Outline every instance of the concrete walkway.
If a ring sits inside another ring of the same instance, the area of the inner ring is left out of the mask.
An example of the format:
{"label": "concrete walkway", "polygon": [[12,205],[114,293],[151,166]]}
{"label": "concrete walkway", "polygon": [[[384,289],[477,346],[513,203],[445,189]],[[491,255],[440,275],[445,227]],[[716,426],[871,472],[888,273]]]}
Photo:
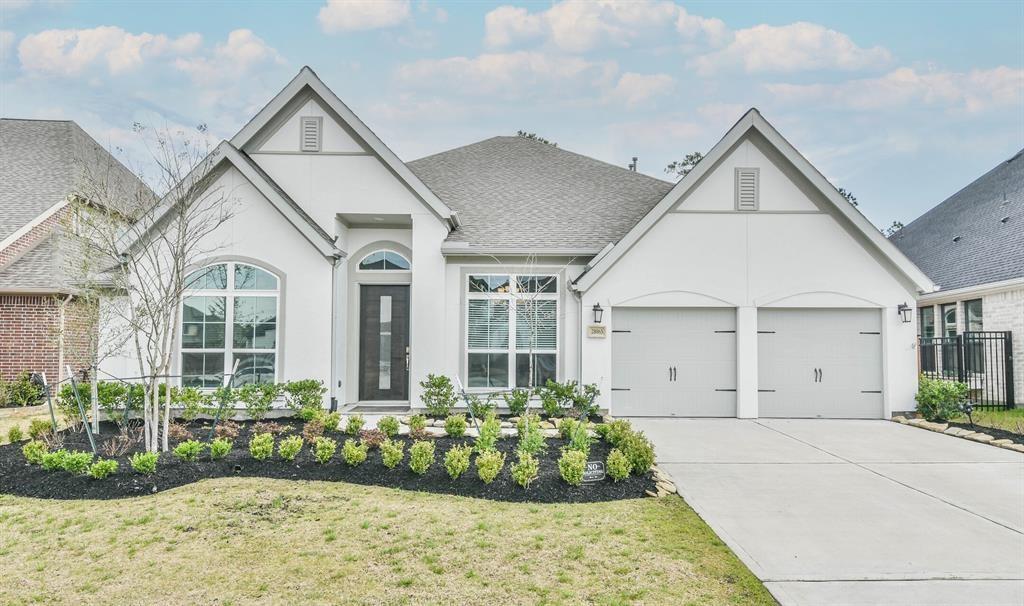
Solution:
{"label": "concrete walkway", "polygon": [[884,421],[685,419],[632,419],[655,443],[660,467],[672,476],[684,498],[768,587],[782,604],[921,604],[1024,605],[1024,454]]}

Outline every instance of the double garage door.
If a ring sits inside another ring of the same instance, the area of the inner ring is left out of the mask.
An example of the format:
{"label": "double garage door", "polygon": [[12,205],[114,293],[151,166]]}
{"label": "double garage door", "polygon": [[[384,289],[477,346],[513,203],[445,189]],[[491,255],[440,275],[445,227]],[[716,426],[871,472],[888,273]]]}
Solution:
{"label": "double garage door", "polygon": [[[616,308],[612,316],[612,407],[617,416],[736,417],[736,312],[734,308]],[[762,309],[758,311],[758,417],[879,418],[883,415],[881,353],[881,317],[877,310],[845,309]]]}

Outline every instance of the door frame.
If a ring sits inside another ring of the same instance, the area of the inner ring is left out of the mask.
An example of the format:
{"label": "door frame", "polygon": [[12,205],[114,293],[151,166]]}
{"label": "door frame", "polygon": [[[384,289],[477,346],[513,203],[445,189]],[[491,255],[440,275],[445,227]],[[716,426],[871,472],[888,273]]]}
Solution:
{"label": "door frame", "polygon": [[[411,398],[411,368],[412,346],[412,332],[411,328],[412,320],[412,288],[409,282],[393,281],[381,282],[356,282],[357,290],[355,298],[356,308],[356,337],[355,342],[357,375],[356,394],[358,402],[409,402]],[[363,290],[367,287],[383,287],[406,288],[408,303],[406,326],[406,337],[409,363],[405,371],[406,391],[406,399],[398,400],[372,400],[364,399],[363,387],[364,365],[362,332],[363,328],[363,307],[362,302]]]}

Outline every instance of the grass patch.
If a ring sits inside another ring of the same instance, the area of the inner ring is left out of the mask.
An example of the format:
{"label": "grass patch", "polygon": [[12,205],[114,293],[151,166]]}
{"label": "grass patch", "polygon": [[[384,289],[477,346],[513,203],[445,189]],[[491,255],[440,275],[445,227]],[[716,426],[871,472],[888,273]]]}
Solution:
{"label": "grass patch", "polygon": [[0,584],[0,603],[132,603],[142,596],[174,596],[187,603],[330,603],[342,595],[357,603],[465,603],[469,595],[475,603],[720,604],[776,604],[764,587],[679,497],[584,504],[516,504],[331,482],[305,482],[256,478],[223,478],[203,481],[148,497],[108,501],[55,501],[0,495],[0,568],[9,582]]}
{"label": "grass patch", "polygon": [[[972,412],[972,417],[975,425],[985,427],[995,428],[1014,433],[1024,436],[1024,408],[1012,408],[1014,409],[994,410],[976,410]],[[954,420],[960,423],[969,423],[969,419],[964,415]]]}

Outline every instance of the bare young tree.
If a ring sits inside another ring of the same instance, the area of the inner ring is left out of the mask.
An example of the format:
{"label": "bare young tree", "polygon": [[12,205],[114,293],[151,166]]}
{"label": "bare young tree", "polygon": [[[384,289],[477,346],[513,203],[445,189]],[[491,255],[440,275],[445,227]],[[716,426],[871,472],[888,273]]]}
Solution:
{"label": "bare young tree", "polygon": [[[192,133],[167,128],[152,130],[138,124],[133,128],[144,143],[156,172],[150,182],[159,190],[167,192],[158,200],[146,189],[122,179],[114,179],[101,167],[86,167],[72,213],[76,224],[72,242],[81,248],[76,276],[86,298],[97,301],[110,316],[103,319],[108,325],[99,329],[101,338],[111,332],[103,329],[119,325],[126,334],[145,385],[143,408],[144,436],[147,451],[167,450],[171,399],[169,378],[187,268],[196,261],[224,245],[214,232],[232,217],[232,202],[211,171],[217,160],[205,136],[205,126]],[[161,395],[160,382],[168,383]]]}

